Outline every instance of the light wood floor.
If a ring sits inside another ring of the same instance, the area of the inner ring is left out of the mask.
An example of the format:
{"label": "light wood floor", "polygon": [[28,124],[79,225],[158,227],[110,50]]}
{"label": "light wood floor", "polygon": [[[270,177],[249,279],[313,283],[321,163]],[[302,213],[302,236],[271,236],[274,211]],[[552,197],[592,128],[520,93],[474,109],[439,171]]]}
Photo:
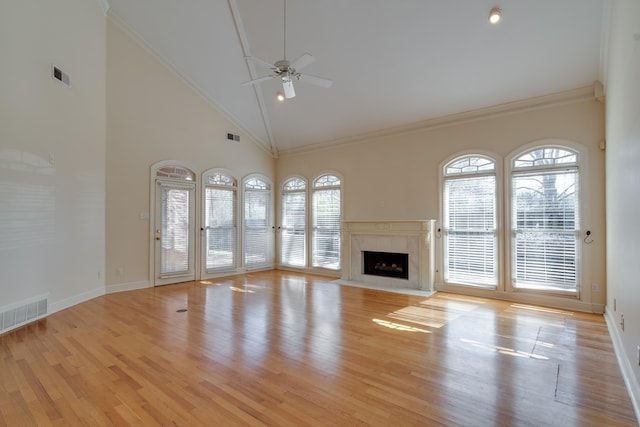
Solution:
{"label": "light wood floor", "polygon": [[111,425],[230,426],[234,425],[313,426],[337,425],[448,426],[632,426],[637,424],[612,348],[603,317],[443,293],[427,298],[335,285],[328,278],[272,271],[203,282],[195,282],[107,295],[54,314],[33,324],[0,337],[0,425],[14,426],[47,425]]}

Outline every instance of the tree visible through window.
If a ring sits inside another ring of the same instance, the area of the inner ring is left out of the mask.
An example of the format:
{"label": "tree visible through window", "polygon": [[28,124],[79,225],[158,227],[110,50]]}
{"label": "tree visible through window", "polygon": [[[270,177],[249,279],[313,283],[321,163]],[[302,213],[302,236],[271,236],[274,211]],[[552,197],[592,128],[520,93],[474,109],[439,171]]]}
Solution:
{"label": "tree visible through window", "polygon": [[578,156],[576,152],[563,148],[552,147],[533,150],[518,157],[512,163],[512,284],[515,289],[531,289],[577,293],[579,265],[579,210],[578,185],[579,181]]}

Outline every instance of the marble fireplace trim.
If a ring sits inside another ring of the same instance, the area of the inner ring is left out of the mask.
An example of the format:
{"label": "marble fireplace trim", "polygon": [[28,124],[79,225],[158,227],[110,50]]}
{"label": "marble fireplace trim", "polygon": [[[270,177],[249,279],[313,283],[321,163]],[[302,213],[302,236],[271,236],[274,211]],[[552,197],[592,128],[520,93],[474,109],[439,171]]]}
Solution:
{"label": "marble fireplace trim", "polygon": [[[413,289],[427,291],[434,291],[434,263],[433,236],[435,220],[419,220],[415,221],[343,221],[343,260],[342,279],[344,280],[402,289]],[[371,251],[401,253],[409,253],[409,280],[404,279],[367,275],[362,274],[362,251]]]}

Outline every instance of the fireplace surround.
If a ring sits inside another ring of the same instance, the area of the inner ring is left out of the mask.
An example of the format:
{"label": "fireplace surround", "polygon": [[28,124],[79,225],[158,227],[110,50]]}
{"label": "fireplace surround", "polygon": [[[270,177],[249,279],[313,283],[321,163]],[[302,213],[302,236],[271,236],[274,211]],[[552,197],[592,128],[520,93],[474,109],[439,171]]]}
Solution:
{"label": "fireplace surround", "polygon": [[[342,280],[397,289],[406,289],[426,291],[433,291],[435,274],[434,263],[434,235],[435,220],[412,220],[410,221],[343,221]],[[407,254],[407,278],[394,277],[387,275],[378,275],[364,274],[364,251],[373,252],[383,252],[397,254]]]}

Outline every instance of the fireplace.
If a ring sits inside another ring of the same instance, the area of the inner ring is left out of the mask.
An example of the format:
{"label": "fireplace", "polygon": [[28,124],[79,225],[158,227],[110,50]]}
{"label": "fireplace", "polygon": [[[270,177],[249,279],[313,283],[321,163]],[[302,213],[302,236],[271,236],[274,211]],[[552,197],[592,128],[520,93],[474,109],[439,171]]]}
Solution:
{"label": "fireplace", "polygon": [[[347,221],[343,222],[342,280],[380,287],[426,291],[433,291],[435,274],[434,238],[435,220],[377,221]],[[375,261],[371,266],[367,267],[364,258],[366,252],[389,254],[394,255],[403,254],[406,258],[399,260],[395,258]],[[376,263],[380,263],[377,272],[375,268]],[[373,274],[367,269],[373,267]],[[399,265],[403,271],[401,277]],[[385,268],[380,268],[383,263]]]}
{"label": "fireplace", "polygon": [[408,280],[409,276],[409,255],[405,253],[375,252],[374,251],[363,251],[363,274],[369,275],[390,277],[395,278]]}

